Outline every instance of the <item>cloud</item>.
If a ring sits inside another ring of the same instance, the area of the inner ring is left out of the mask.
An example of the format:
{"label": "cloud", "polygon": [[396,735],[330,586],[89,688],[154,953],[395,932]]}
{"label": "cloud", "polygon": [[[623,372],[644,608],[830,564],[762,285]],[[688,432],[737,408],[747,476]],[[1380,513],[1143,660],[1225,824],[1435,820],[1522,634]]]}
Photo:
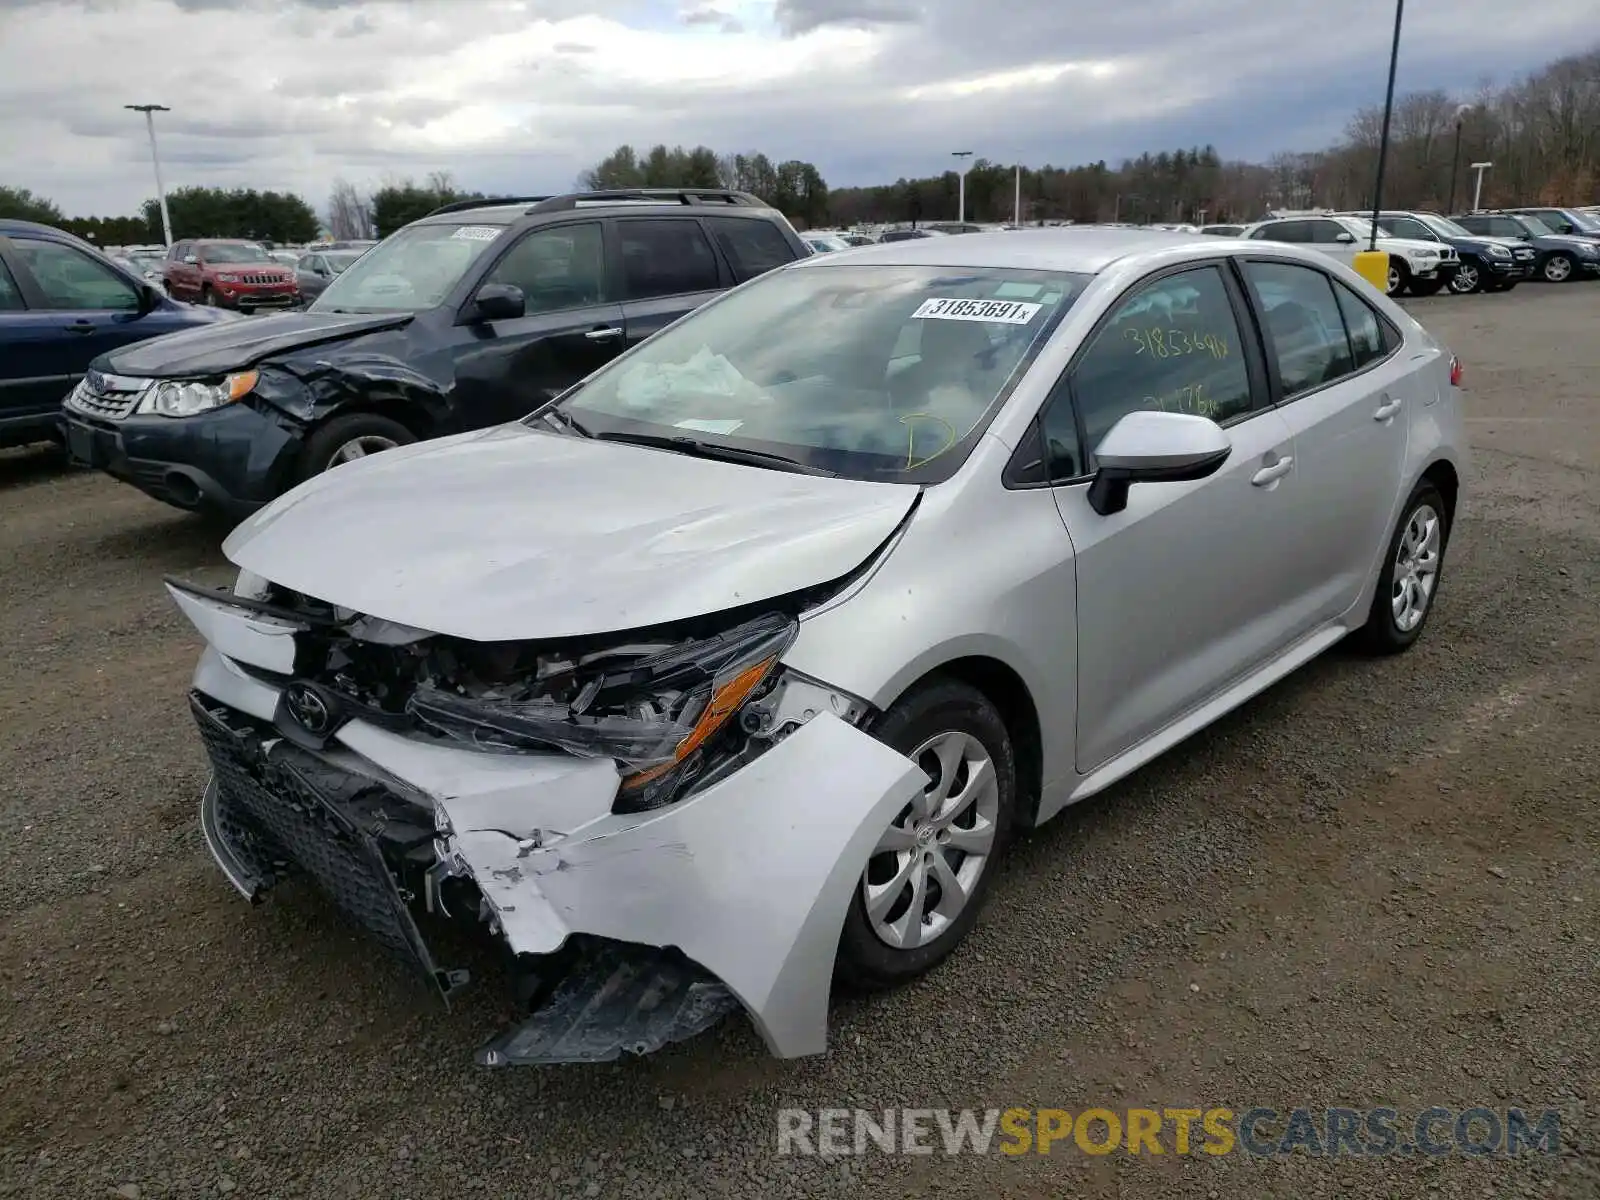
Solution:
{"label": "cloud", "polygon": [[[940,171],[959,147],[1000,163],[1116,161],[1148,149],[1212,142],[1226,156],[1263,157],[1278,149],[1313,148],[1337,136],[1355,107],[1381,100],[1394,0],[1260,4],[1258,0],[1144,0],[1136,4],[1082,6],[1042,0],[684,0],[0,0],[0,158],[8,182],[52,197],[70,213],[128,213],[153,191],[143,120],[123,104],[161,102],[173,110],[156,116],[167,182],[297,190],[320,207],[337,175],[365,185],[440,169],[481,190],[534,195],[566,187],[620,142],[700,145],[811,160],[836,187]],[[1409,10],[1400,65],[1400,89],[1471,86],[1488,73],[1502,79],[1593,43],[1592,0],[1542,0],[1505,23],[1500,0],[1456,0]]]}

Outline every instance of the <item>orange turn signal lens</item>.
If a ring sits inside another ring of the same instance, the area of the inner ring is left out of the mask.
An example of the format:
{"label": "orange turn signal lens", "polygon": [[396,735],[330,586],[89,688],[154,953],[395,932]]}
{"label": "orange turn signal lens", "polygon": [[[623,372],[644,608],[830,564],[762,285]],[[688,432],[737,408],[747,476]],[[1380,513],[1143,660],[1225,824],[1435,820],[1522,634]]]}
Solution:
{"label": "orange turn signal lens", "polygon": [[228,391],[228,397],[230,402],[239,400],[252,391],[259,381],[259,371],[253,369],[231,375],[225,380]]}
{"label": "orange turn signal lens", "polygon": [[777,654],[742,669],[728,680],[715,686],[710,701],[691,732],[677,747],[672,760],[626,777],[621,783],[624,790],[640,787],[674,769],[690,754],[726,724],[776,665]]}

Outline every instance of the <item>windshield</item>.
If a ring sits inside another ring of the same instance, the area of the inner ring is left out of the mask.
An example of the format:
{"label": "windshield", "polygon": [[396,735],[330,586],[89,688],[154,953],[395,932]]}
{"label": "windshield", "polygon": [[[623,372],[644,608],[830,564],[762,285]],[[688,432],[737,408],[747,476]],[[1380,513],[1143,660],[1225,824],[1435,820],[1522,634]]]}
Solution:
{"label": "windshield", "polygon": [[199,256],[204,263],[236,263],[269,262],[274,261],[262,247],[243,243],[219,243],[206,245],[201,250]]}
{"label": "windshield", "polygon": [[926,483],[946,479],[959,468],[986,424],[1091,276],[1056,272],[927,266],[842,265],[776,271],[711,303],[591,377],[555,406],[593,435],[683,438],[772,455],[851,478]]}
{"label": "windshield", "polygon": [[338,251],[325,253],[321,256],[335,275],[341,274],[362,255],[360,251]]}
{"label": "windshield", "polygon": [[1515,219],[1521,222],[1530,234],[1537,236],[1556,236],[1555,231],[1538,218],[1530,215],[1519,214]]}
{"label": "windshield", "polygon": [[1444,217],[1431,214],[1422,214],[1416,218],[1437,234],[1446,238],[1475,236],[1471,232],[1455,222]]}
{"label": "windshield", "polygon": [[1587,233],[1600,233],[1600,217],[1582,210],[1578,210],[1570,213],[1568,218],[1581,231]]}
{"label": "windshield", "polygon": [[349,261],[346,268],[310,307],[310,311],[361,312],[414,312],[439,306],[472,264],[504,231],[503,225],[429,224],[410,226]]}

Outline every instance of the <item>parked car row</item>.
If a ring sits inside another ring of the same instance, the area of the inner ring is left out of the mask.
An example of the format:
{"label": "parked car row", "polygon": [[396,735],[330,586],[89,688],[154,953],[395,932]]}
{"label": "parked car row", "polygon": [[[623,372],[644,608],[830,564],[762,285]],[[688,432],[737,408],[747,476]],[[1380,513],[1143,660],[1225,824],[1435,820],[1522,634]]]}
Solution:
{"label": "parked car row", "polygon": [[1203,232],[1305,245],[1347,263],[1371,245],[1389,254],[1388,294],[1429,296],[1447,287],[1456,294],[1509,290],[1529,279],[1555,283],[1600,276],[1600,221],[1578,210],[1519,209],[1470,213],[1451,218],[1428,212],[1391,210],[1380,211],[1375,241],[1370,214],[1356,212],[1284,214],[1246,226],[1208,226]]}

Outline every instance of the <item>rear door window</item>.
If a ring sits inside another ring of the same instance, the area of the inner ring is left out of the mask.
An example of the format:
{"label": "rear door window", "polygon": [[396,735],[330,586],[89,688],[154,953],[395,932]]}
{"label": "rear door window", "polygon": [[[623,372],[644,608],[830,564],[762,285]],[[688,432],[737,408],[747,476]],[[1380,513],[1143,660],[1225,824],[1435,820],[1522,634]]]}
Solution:
{"label": "rear door window", "polygon": [[1359,370],[1387,356],[1399,342],[1399,334],[1368,304],[1342,283],[1332,280],[1338,306],[1343,317],[1351,348],[1355,369]]}
{"label": "rear door window", "polygon": [[626,298],[636,300],[715,290],[721,286],[715,253],[697,221],[690,219],[624,219],[616,222]]}
{"label": "rear door window", "polygon": [[1275,359],[1285,400],[1334,381],[1355,369],[1343,316],[1329,277],[1316,269],[1295,264],[1248,261],[1243,268],[1255,292],[1267,338],[1269,356]]}
{"label": "rear door window", "polygon": [[732,269],[737,281],[742,282],[795,260],[795,251],[777,227],[771,221],[745,218],[715,217],[706,220]]}

